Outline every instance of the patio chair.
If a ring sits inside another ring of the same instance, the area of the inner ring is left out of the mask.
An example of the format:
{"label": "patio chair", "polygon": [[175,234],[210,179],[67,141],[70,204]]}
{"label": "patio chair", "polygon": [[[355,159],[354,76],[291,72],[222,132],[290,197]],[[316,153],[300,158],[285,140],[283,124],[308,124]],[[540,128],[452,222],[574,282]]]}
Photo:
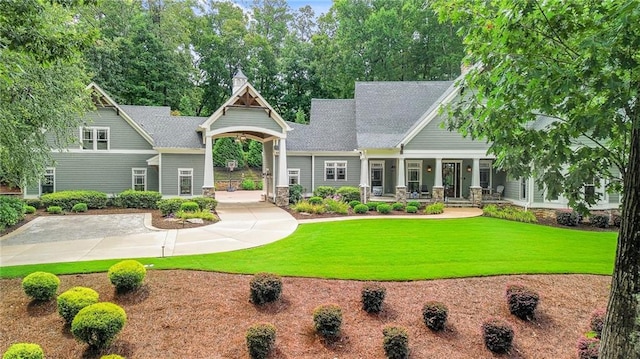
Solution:
{"label": "patio chair", "polygon": [[496,191],[492,193],[492,198],[494,199],[501,200],[504,191],[504,187],[503,185],[499,185],[496,187]]}
{"label": "patio chair", "polygon": [[426,185],[421,185],[420,190],[420,195],[423,196],[425,197],[423,198],[431,198],[431,195],[428,189],[428,186]]}

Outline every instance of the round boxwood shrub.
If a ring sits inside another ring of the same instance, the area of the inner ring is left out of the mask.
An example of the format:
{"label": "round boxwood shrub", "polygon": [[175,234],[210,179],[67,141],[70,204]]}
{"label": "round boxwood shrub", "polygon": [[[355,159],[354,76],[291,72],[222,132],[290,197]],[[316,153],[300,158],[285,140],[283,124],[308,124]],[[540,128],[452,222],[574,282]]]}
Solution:
{"label": "round boxwood shrub", "polygon": [[419,209],[420,207],[421,206],[419,201],[408,201],[407,204],[407,206],[413,206]]}
{"label": "round boxwood shrub", "polygon": [[407,213],[417,213],[418,209],[418,207],[409,205],[407,205],[405,210],[406,210]]}
{"label": "round boxwood shrub", "polygon": [[11,345],[3,355],[1,359],[44,359],[44,353],[40,345],[32,343],[16,343]]}
{"label": "round boxwood shrub", "polygon": [[24,208],[24,213],[27,214],[34,214],[36,211],[36,207],[28,205],[25,205]]}
{"label": "round boxwood shrub", "polygon": [[334,338],[338,336],[340,332],[342,323],[342,311],[340,306],[333,304],[328,304],[324,305],[321,305],[316,308],[313,313],[314,329],[321,335],[326,338]]}
{"label": "round boxwood shrub", "polygon": [[507,323],[498,319],[489,319],[483,323],[482,328],[483,337],[485,345],[489,350],[495,353],[506,353],[511,349],[514,336],[514,332],[511,326]]}
{"label": "round boxwood shrub", "polygon": [[314,197],[310,197],[308,200],[309,203],[314,205],[318,205],[323,203],[323,198],[318,196],[312,196]]}
{"label": "round boxwood shrub", "polygon": [[580,216],[576,212],[572,211],[557,211],[556,214],[556,220],[558,224],[566,226],[576,226],[579,224],[580,220]]}
{"label": "round boxwood shrub", "polygon": [[71,323],[76,314],[83,308],[99,302],[99,294],[94,290],[90,288],[77,286],[70,289],[59,295],[57,299],[57,306],[59,315],[64,319],[66,323]]}
{"label": "round boxwood shrub", "polygon": [[602,334],[606,312],[604,309],[599,309],[594,311],[591,315],[590,322],[590,328],[597,338],[600,338]]}
{"label": "round boxwood shrub", "polygon": [[47,207],[47,212],[53,214],[58,214],[62,213],[62,207],[58,206],[51,206]]}
{"label": "round boxwood shrub", "polygon": [[101,357],[100,359],[125,359],[125,358],[119,355],[115,354],[109,354],[111,355],[106,355]]}
{"label": "round boxwood shrub", "polygon": [[26,295],[37,301],[47,301],[54,297],[58,289],[60,282],[59,278],[53,274],[39,271],[30,274],[25,277],[22,282],[22,287]]}
{"label": "round boxwood shrub", "polygon": [[539,301],[539,294],[519,284],[508,284],[506,290],[506,297],[509,309],[512,314],[523,320],[533,320],[534,313]]}
{"label": "round boxwood shrub", "polygon": [[365,204],[359,204],[354,207],[353,208],[354,212],[358,214],[363,214],[368,212],[369,211],[369,207]]}
{"label": "round boxwood shrub", "polygon": [[196,212],[200,210],[198,203],[192,201],[188,201],[180,204],[180,211],[189,212]]}
{"label": "round boxwood shrub", "polygon": [[76,203],[72,208],[72,212],[78,213],[79,212],[86,212],[88,211],[88,207],[86,203]]}
{"label": "round boxwood shrub", "polygon": [[[350,207],[353,208],[358,205],[362,203],[361,202],[357,200],[352,200],[354,201],[350,201],[349,204]],[[368,210],[368,207],[367,208]]]}
{"label": "round boxwood shrub", "polygon": [[610,217],[608,215],[604,214],[597,214],[590,216],[590,222],[592,226],[599,228],[608,228],[609,226]]}
{"label": "round boxwood shrub", "polygon": [[391,205],[387,204],[379,204],[376,208],[377,212],[381,213],[382,214],[388,214],[390,213],[392,208]]}
{"label": "round boxwood shrub", "polygon": [[115,264],[108,269],[108,277],[110,281],[115,287],[117,292],[127,292],[138,288],[141,286],[146,275],[146,269],[140,262],[133,260],[125,260]]}
{"label": "round boxwood shrub", "polygon": [[384,301],[386,293],[386,289],[382,285],[374,283],[370,283],[364,285],[361,292],[361,296],[363,309],[368,313],[376,313],[381,312]]}
{"label": "round boxwood shrub", "polygon": [[409,340],[407,332],[403,327],[397,327],[390,326],[383,329],[383,347],[387,358],[392,359],[405,359],[409,357],[409,348],[408,344]]}
{"label": "round boxwood shrub", "polygon": [[392,204],[392,209],[395,211],[401,211],[405,209],[405,205],[403,203],[397,202]]}
{"label": "round boxwood shrub", "polygon": [[448,315],[448,309],[446,305],[440,302],[432,301],[425,303],[422,310],[423,321],[428,328],[434,331],[440,331],[444,329]]}
{"label": "round boxwood shrub", "polygon": [[107,348],[115,338],[115,337],[123,328],[127,319],[125,311],[117,305],[109,302],[103,302],[90,305],[80,310],[72,321],[71,328],[71,332],[75,338],[86,343],[93,349]]}
{"label": "round boxwood shrub", "polygon": [[280,277],[274,274],[268,273],[256,273],[250,283],[250,301],[255,304],[260,305],[265,303],[274,302],[280,298],[282,291],[282,281]]}
{"label": "round boxwood shrub", "polygon": [[581,337],[578,341],[576,345],[577,349],[577,353],[578,359],[598,359],[599,355],[600,340],[599,338],[595,338]]}
{"label": "round boxwood shrub", "polygon": [[276,327],[269,323],[261,323],[251,326],[246,333],[246,342],[250,358],[255,359],[264,359],[268,357],[275,345],[276,335]]}

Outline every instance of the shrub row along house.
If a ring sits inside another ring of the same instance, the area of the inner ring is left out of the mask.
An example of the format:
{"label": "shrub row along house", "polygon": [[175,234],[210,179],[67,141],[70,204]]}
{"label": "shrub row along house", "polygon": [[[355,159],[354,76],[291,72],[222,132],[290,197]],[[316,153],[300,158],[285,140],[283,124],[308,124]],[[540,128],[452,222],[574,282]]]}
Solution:
{"label": "shrub row along house", "polygon": [[[356,82],[354,99],[313,99],[309,125],[285,122],[239,71],[233,79],[233,95],[209,117],[170,116],[170,107],[119,105],[97,84],[90,84],[97,109],[86,116],[86,124],[77,130],[79,146],[54,152],[55,165],[47,169],[39,186],[25,189],[24,196],[33,197],[49,192],[74,189],[91,189],[109,193],[118,193],[126,189],[160,191],[164,197],[178,196],[215,195],[212,145],[217,138],[253,139],[263,143],[263,170],[265,195],[279,206],[288,205],[289,185],[301,184],[308,195],[319,186],[358,186],[366,199],[404,201],[415,198],[436,201],[457,200],[477,205],[488,199],[506,199],[518,205],[530,207],[564,208],[567,202],[561,197],[549,200],[531,178],[514,178],[494,167],[494,157],[487,155],[488,143],[467,138],[443,128],[444,115],[439,112],[440,108],[456,99],[460,92],[454,81],[388,82]],[[618,208],[619,195],[605,193],[603,180],[585,185],[584,192],[604,194],[593,209]]]}

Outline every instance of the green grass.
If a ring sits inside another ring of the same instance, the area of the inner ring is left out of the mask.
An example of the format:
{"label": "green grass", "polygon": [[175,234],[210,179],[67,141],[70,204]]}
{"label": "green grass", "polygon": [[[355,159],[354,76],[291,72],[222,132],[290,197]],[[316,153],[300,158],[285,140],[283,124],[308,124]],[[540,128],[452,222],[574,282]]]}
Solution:
{"label": "green grass", "polygon": [[[274,272],[279,275],[367,280],[408,280],[513,274],[554,273],[584,273],[610,275],[613,269],[617,234],[613,232],[595,232],[556,228],[483,217],[464,219],[436,220],[404,219],[359,220],[304,224],[292,235],[280,241],[261,247],[233,252],[163,258],[148,258],[138,259],[145,264],[153,264],[154,269],[189,269],[238,273]],[[6,267],[0,268],[0,277],[20,277],[37,270],[62,274],[106,271],[116,260]]]}

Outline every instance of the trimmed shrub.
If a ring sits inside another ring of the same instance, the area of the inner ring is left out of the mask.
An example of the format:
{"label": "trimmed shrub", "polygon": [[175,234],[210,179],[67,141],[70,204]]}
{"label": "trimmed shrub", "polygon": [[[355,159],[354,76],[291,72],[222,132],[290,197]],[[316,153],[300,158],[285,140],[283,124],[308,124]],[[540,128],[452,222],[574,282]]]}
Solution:
{"label": "trimmed shrub", "polygon": [[577,353],[578,359],[598,359],[599,355],[600,340],[599,338],[595,338],[581,337],[578,341],[576,345],[577,349]]}
{"label": "trimmed shrub", "polygon": [[137,289],[141,286],[146,275],[146,268],[139,262],[135,260],[124,260],[117,263],[110,267],[108,271],[108,277],[110,281],[115,287],[116,291],[121,293]]}
{"label": "trimmed shrub", "polygon": [[289,186],[289,203],[296,203],[302,200],[303,196],[304,188],[302,185],[298,184],[294,184],[294,185]]}
{"label": "trimmed shrub", "polygon": [[36,212],[37,208],[29,205],[25,205],[23,209],[25,214],[33,214]]}
{"label": "trimmed shrub", "polygon": [[377,212],[381,213],[382,214],[388,214],[390,213],[392,208],[391,205],[387,204],[381,204],[376,207]]}
{"label": "trimmed shrub", "polygon": [[32,343],[16,343],[11,345],[3,355],[1,359],[45,359],[44,352],[40,345]]}
{"label": "trimmed shrub", "polygon": [[254,180],[252,179],[244,179],[241,184],[241,185],[242,190],[254,190],[256,189],[256,185]]}
{"label": "trimmed shrub", "polygon": [[84,203],[76,203],[72,208],[72,212],[78,213],[79,212],[87,212],[88,210],[88,206]]}
{"label": "trimmed shrub", "polygon": [[408,201],[407,204],[407,206],[413,206],[419,209],[420,209],[421,205],[419,201]]}
{"label": "trimmed shrub", "polygon": [[377,210],[377,206],[384,203],[380,202],[368,202],[366,205],[368,206],[368,210],[370,211],[374,211]]}
{"label": "trimmed shrub", "polygon": [[36,208],[37,209],[42,208],[42,204],[40,199],[38,198],[29,198],[27,199],[23,199],[23,201],[27,206],[31,206]]}
{"label": "trimmed shrub", "polygon": [[353,209],[355,213],[359,214],[363,214],[368,212],[369,211],[369,207],[365,204],[359,204],[355,206],[354,205]]}
{"label": "trimmed shrub", "polygon": [[161,200],[162,196],[159,192],[155,191],[138,191],[130,189],[122,192],[118,195],[119,204],[125,208],[153,209],[157,209],[157,202]]}
{"label": "trimmed shrub", "polygon": [[308,202],[313,205],[323,204],[323,198],[321,197],[315,196],[308,198]]}
{"label": "trimmed shrub", "polygon": [[22,287],[26,295],[36,301],[47,301],[54,297],[58,289],[61,280],[55,275],[50,273],[38,271],[30,274],[25,277],[22,282]]}
{"label": "trimmed shrub", "polygon": [[407,213],[417,213],[418,209],[418,207],[414,206],[408,205],[405,210],[406,210]]}
{"label": "trimmed shrub", "polygon": [[57,299],[57,307],[59,315],[64,319],[66,323],[71,323],[78,312],[85,307],[99,302],[99,294],[94,290],[90,288],[77,286],[79,287],[74,287],[60,294]]}
{"label": "trimmed shrub", "polygon": [[[350,200],[349,205],[351,208],[355,208],[355,206],[361,204],[361,202],[357,200],[353,200],[355,201],[351,201]],[[367,208],[368,210],[368,207]]]}
{"label": "trimmed shrub", "polygon": [[361,199],[360,198],[360,190],[358,187],[348,186],[344,186],[342,187],[341,187],[336,190],[336,194],[340,195],[341,196],[343,201],[348,202]]}
{"label": "trimmed shrub", "polygon": [[275,345],[276,335],[276,328],[273,324],[267,323],[262,323],[251,326],[246,333],[246,343],[250,358],[255,359],[264,359],[268,357],[270,352],[272,351]]}
{"label": "trimmed shrub", "polygon": [[591,315],[590,322],[590,330],[595,334],[596,338],[600,338],[602,334],[606,312],[605,309],[599,309],[594,311]]}
{"label": "trimmed shrub", "polygon": [[49,206],[46,211],[49,213],[54,214],[61,214],[62,212],[62,207],[58,206]]}
{"label": "trimmed shrub", "polygon": [[325,198],[323,202],[327,212],[332,213],[344,214],[348,214],[349,208],[349,207],[348,203],[343,202],[339,200],[337,200],[330,198]]}
{"label": "trimmed shrub", "polygon": [[571,211],[556,211],[556,220],[558,224],[566,226],[576,226],[580,223],[580,218],[577,212]]}
{"label": "trimmed shrub", "polygon": [[440,202],[436,202],[438,203],[434,203],[427,206],[424,211],[425,214],[440,214],[444,212],[444,204]]}
{"label": "trimmed shrub", "polygon": [[158,201],[157,204],[158,209],[160,210],[163,216],[167,216],[173,213],[178,212],[182,203],[186,201],[185,199],[177,198],[172,198],[168,199],[163,199]]}
{"label": "trimmed shrub", "polygon": [[403,203],[397,202],[392,204],[392,209],[395,211],[403,211],[405,209],[405,205]]}
{"label": "trimmed shrub", "polygon": [[99,358],[102,359],[127,359],[119,355],[115,354],[109,354],[111,355],[106,355]]}
{"label": "trimmed shrub", "polygon": [[212,211],[216,209],[218,202],[213,198],[209,197],[205,197],[199,196],[201,197],[194,197],[189,199],[189,201],[196,202],[201,210],[204,211]]}
{"label": "trimmed shrub", "polygon": [[431,301],[426,303],[423,307],[422,312],[423,320],[426,326],[430,329],[434,331],[442,331],[445,327],[446,322],[448,315],[448,309],[446,305],[440,302]]}
{"label": "trimmed shrub", "polygon": [[280,277],[274,274],[268,273],[256,273],[250,283],[250,301],[257,305],[261,305],[265,303],[274,302],[280,298],[282,291],[282,281]]}
{"label": "trimmed shrub", "polygon": [[334,187],[328,186],[319,186],[313,191],[313,195],[316,196],[323,198],[330,197],[334,195],[336,191]]}
{"label": "trimmed shrub", "polygon": [[387,358],[392,359],[405,359],[409,357],[409,348],[408,344],[409,340],[407,332],[404,328],[398,327],[388,326],[383,329],[383,347]]}
{"label": "trimmed shrub", "polygon": [[24,205],[21,200],[15,197],[7,196],[0,196],[0,231],[7,227],[12,226],[16,224],[24,218],[24,214],[25,210]]}
{"label": "trimmed shrub", "polygon": [[175,217],[184,220],[196,218],[198,218],[209,221],[213,221],[217,220],[217,218],[214,214],[209,211],[201,211],[200,210],[193,212],[189,212],[179,211],[175,213]]}
{"label": "trimmed shrub", "polygon": [[332,304],[325,305],[321,305],[316,308],[313,313],[314,329],[321,335],[326,338],[334,338],[338,336],[340,332],[342,323],[342,310],[338,305]]}
{"label": "trimmed shrub", "polygon": [[599,228],[608,228],[609,226],[609,222],[610,218],[608,215],[602,214],[598,214],[594,215],[590,215],[590,222],[592,226]]}
{"label": "trimmed shrub", "polygon": [[127,319],[125,311],[119,306],[115,304],[107,302],[103,302],[90,305],[80,310],[72,321],[71,328],[71,332],[77,340],[85,342],[91,349],[99,349],[108,347],[115,338],[115,337],[123,328]]}
{"label": "trimmed shrub", "polygon": [[498,319],[491,319],[484,322],[482,326],[483,337],[486,348],[495,353],[506,353],[511,349],[514,336],[514,332],[511,326],[507,323]]}
{"label": "trimmed shrub", "polygon": [[200,210],[198,203],[190,201],[187,201],[180,204],[180,209],[178,210],[185,212],[195,212]]}
{"label": "trimmed shrub", "polygon": [[361,292],[362,308],[368,313],[379,313],[382,309],[386,293],[386,289],[382,285],[373,283],[369,283],[364,285]]}
{"label": "trimmed shrub", "polygon": [[62,208],[66,211],[70,211],[76,203],[86,203],[89,209],[96,209],[105,208],[107,205],[108,199],[106,194],[98,191],[82,190],[78,190],[76,191],[63,191],[45,194],[41,196],[42,205],[46,208],[52,206],[58,206]]}
{"label": "trimmed shrub", "polygon": [[322,204],[314,205],[307,201],[303,200],[291,206],[291,209],[297,212],[301,212],[315,214],[321,214],[326,212],[326,210],[324,204]]}
{"label": "trimmed shrub", "polygon": [[539,301],[539,294],[519,284],[508,284],[506,290],[506,297],[510,313],[524,320],[533,320],[534,313]]}

